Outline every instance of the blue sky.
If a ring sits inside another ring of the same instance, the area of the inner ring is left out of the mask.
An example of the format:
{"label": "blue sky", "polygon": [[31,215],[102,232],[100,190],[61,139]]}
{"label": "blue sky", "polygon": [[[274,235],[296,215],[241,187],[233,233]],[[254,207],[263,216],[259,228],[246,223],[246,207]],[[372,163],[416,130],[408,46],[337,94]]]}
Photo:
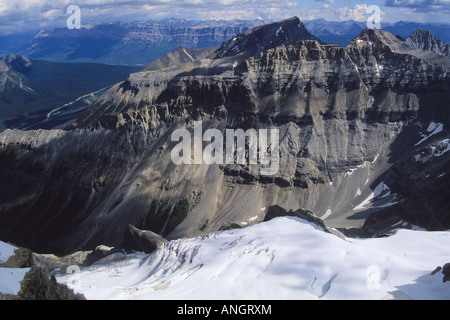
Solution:
{"label": "blue sky", "polygon": [[334,21],[350,20],[365,21],[371,15],[367,13],[367,7],[371,5],[377,5],[381,8],[382,14],[381,22],[393,22],[402,21],[448,23],[450,15],[450,0],[279,0],[275,1],[271,0],[0,0],[0,33],[13,32],[29,29],[40,29],[54,27],[64,27],[68,16],[66,10],[69,5],[78,5],[81,9],[83,25],[95,22],[122,21],[143,21],[151,19],[162,19],[172,17],[201,20],[213,19],[217,20],[226,19],[262,19],[274,21],[293,16],[297,16],[303,20],[317,19],[321,18]]}

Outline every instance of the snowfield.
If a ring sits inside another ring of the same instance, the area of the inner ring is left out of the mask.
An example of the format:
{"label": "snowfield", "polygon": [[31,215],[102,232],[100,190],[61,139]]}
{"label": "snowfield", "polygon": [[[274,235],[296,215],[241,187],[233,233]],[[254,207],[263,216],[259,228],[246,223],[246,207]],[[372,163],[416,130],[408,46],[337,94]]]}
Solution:
{"label": "snowfield", "polygon": [[[5,294],[17,295],[20,290],[20,283],[23,279],[24,275],[31,269],[29,268],[18,269],[6,268],[0,268],[0,293]],[[6,243],[0,241],[0,264],[5,263],[10,257],[14,255],[14,252],[17,248]]]}
{"label": "snowfield", "polygon": [[450,261],[450,232],[434,232],[399,229],[394,236],[374,239],[343,239],[325,232],[314,224],[292,217],[283,217],[242,229],[218,232],[194,239],[181,239],[167,243],[153,254],[136,253],[125,256],[110,256],[88,268],[82,268],[79,274],[58,276],[58,281],[67,284],[90,299],[178,299],[189,300],[272,299],[276,300],[313,299],[450,299],[450,283],[442,283],[443,276],[441,272],[431,276],[433,269]]}
{"label": "snowfield", "polygon": [[14,255],[14,252],[17,248],[6,243],[0,241],[0,264],[2,264],[6,262],[10,257]]}
{"label": "snowfield", "polygon": [[23,279],[25,275],[31,268],[16,269],[4,268],[0,268],[0,293],[4,294],[17,295],[20,290],[20,284]]}

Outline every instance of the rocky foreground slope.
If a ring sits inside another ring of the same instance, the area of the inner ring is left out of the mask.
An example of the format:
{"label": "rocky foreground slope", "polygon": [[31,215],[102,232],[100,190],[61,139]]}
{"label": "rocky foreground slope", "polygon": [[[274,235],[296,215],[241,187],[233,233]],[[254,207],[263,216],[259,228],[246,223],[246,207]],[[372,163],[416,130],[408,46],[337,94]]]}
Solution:
{"label": "rocky foreground slope", "polygon": [[[309,33],[297,17],[246,32],[227,42],[209,56],[165,69],[156,68],[131,75],[128,80],[115,85],[74,123],[72,130],[19,132],[8,130],[0,135],[0,238],[35,250],[62,253],[94,248],[100,244],[121,247],[129,224],[172,239],[258,223],[264,220],[268,208],[274,204],[293,211],[301,208],[312,211],[330,226],[347,229],[359,234],[372,235],[401,220],[436,230],[449,228],[449,134],[450,114],[447,109],[450,101],[448,68],[449,58],[410,46],[386,32],[366,29],[345,48],[324,44]],[[171,133],[178,128],[193,130],[195,121],[202,121],[203,129],[280,129],[280,168],[275,176],[261,175],[260,165],[175,165],[171,159],[171,152],[176,143],[171,141]]]}

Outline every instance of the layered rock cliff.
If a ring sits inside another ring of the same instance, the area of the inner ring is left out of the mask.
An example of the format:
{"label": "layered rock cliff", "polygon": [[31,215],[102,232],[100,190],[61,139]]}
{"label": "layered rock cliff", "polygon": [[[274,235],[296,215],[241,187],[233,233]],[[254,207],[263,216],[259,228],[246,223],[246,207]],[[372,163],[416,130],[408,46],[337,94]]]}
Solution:
{"label": "layered rock cliff", "polygon": [[[41,131],[27,132],[7,131],[0,135],[1,192],[0,235],[5,240],[38,250],[64,252],[94,248],[99,244],[120,247],[129,224],[154,232],[170,239],[201,234],[215,230],[244,226],[263,221],[268,207],[278,204],[287,210],[307,209],[313,212],[331,226],[343,228],[360,227],[371,214],[402,206],[402,214],[386,213],[365,229],[375,228],[387,216],[393,224],[401,219],[436,229],[449,227],[447,198],[449,162],[447,127],[450,123],[448,111],[449,93],[448,60],[411,47],[384,31],[366,30],[344,48],[312,39],[297,17],[279,23],[257,28],[227,42],[208,58],[161,70],[145,71],[131,75],[129,79],[114,86],[74,123],[71,131]],[[196,121],[202,121],[203,129],[279,129],[280,169],[274,176],[261,175],[260,165],[223,164],[175,165],[171,159],[171,152],[176,143],[170,140],[174,129],[185,128],[193,132]],[[425,211],[414,210],[423,186],[422,181],[429,178],[440,183],[427,183],[427,192],[435,196]],[[260,46],[280,39],[280,27],[287,40],[270,48]],[[234,50],[233,41],[240,43],[239,50]],[[441,127],[429,133],[434,124]],[[422,170],[417,179],[416,169]]]}

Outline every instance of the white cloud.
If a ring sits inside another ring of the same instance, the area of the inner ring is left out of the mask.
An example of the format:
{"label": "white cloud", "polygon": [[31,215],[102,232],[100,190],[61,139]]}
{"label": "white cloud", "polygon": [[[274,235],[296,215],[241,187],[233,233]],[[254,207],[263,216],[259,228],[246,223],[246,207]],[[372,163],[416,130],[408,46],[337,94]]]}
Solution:
{"label": "white cloud", "polygon": [[450,9],[450,0],[386,0],[386,6],[391,7],[405,7],[419,9],[439,8],[443,8]]}
{"label": "white cloud", "polygon": [[325,0],[315,0],[322,2],[329,2],[324,4],[311,8],[302,12],[299,16],[302,19],[307,20],[320,19],[324,19],[332,21],[345,21],[349,20],[362,21],[366,21],[369,16],[370,16],[367,12],[368,5],[364,4],[357,4],[353,7],[333,5],[331,1]]}
{"label": "white cloud", "polygon": [[293,0],[282,0],[278,1],[268,0],[44,0],[0,0],[0,26],[37,28],[65,26],[65,21],[68,17],[66,10],[69,5],[76,5],[81,8],[82,18],[82,23],[114,21],[121,20],[142,20],[166,18],[177,16],[189,19],[252,19],[259,18],[275,20],[295,15],[295,10],[299,11],[299,5]]}
{"label": "white cloud", "polygon": [[345,20],[366,21],[368,17],[367,10],[368,6],[365,4],[357,4],[352,8],[347,7],[339,8],[338,7],[339,16],[339,20],[345,21]]}

